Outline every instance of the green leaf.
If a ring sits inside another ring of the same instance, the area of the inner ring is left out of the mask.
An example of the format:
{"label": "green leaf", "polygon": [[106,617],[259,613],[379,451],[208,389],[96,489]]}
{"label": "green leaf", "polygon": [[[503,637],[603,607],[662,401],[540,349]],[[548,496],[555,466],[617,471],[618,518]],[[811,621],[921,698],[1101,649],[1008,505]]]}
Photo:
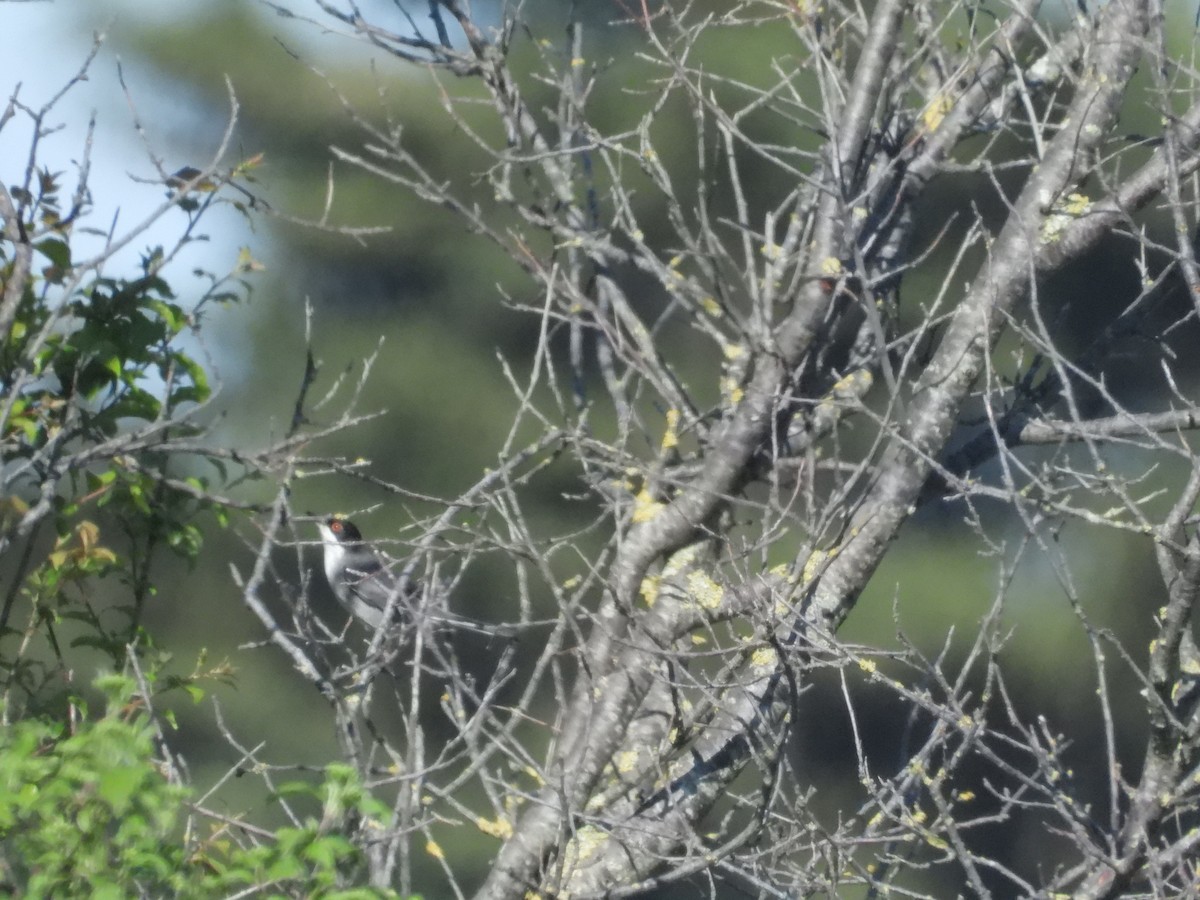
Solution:
{"label": "green leaf", "polygon": [[71,253],[69,245],[63,240],[55,238],[47,238],[34,245],[36,249],[48,259],[57,267],[64,270],[69,269],[71,265]]}
{"label": "green leaf", "polygon": [[176,334],[187,325],[187,317],[183,310],[176,305],[159,300],[151,300],[147,305],[157,313],[166,325],[171,334]]}
{"label": "green leaf", "polygon": [[101,773],[97,789],[99,794],[109,805],[117,815],[122,815],[131,807],[133,797],[143,783],[142,773],[132,767],[115,767]]}
{"label": "green leaf", "polygon": [[206,695],[206,691],[198,685],[191,683],[183,685],[183,688],[192,699],[194,703],[198,704],[203,700]]}

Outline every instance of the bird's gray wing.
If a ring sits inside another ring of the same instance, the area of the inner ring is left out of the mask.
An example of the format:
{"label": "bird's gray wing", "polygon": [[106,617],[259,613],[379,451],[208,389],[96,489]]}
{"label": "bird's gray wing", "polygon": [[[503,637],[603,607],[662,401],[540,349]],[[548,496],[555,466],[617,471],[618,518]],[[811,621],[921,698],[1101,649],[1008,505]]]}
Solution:
{"label": "bird's gray wing", "polygon": [[352,566],[348,566],[345,573],[347,590],[355,607],[354,613],[375,626],[379,623],[391,597],[398,589],[399,582],[393,572],[376,559],[368,561],[357,562]]}

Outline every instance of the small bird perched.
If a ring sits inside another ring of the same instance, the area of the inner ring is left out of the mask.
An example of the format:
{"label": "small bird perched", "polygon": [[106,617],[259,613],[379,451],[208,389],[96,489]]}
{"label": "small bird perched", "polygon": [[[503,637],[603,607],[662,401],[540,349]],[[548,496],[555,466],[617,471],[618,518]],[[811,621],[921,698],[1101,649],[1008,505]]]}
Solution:
{"label": "small bird perched", "polygon": [[423,620],[441,626],[493,636],[512,636],[517,632],[513,626],[479,622],[445,610],[436,613],[413,608],[421,587],[414,581],[407,582],[390,569],[379,553],[364,540],[358,528],[346,518],[331,516],[317,523],[322,537],[326,578],[340,605],[355,617],[374,630],[384,623],[384,614],[391,602],[393,623],[406,621],[411,623],[418,612]]}
{"label": "small bird perched", "polygon": [[327,580],[340,604],[354,616],[372,628],[377,628],[382,624],[385,611],[391,601],[394,611],[400,610],[403,598],[398,595],[412,593],[412,586],[404,586],[398,577],[386,565],[378,553],[364,541],[358,528],[351,521],[332,515],[318,524],[324,547],[324,569]]}

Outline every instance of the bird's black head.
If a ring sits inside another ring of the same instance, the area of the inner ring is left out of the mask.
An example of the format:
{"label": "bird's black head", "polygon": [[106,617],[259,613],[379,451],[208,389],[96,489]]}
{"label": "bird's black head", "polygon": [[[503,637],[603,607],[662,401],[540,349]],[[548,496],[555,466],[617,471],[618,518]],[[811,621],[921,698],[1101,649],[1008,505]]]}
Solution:
{"label": "bird's black head", "polygon": [[353,523],[346,519],[335,516],[331,516],[325,520],[325,525],[341,544],[354,544],[362,542],[362,536],[359,530]]}

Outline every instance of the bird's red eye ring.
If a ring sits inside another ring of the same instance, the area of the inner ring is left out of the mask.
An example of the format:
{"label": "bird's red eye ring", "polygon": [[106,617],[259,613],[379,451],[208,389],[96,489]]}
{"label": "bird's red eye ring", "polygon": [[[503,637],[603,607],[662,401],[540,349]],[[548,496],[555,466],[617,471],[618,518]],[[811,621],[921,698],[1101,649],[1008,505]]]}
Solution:
{"label": "bird's red eye ring", "polygon": [[343,530],[343,526],[341,521],[335,520],[330,523],[330,528],[334,533],[339,533]]}

